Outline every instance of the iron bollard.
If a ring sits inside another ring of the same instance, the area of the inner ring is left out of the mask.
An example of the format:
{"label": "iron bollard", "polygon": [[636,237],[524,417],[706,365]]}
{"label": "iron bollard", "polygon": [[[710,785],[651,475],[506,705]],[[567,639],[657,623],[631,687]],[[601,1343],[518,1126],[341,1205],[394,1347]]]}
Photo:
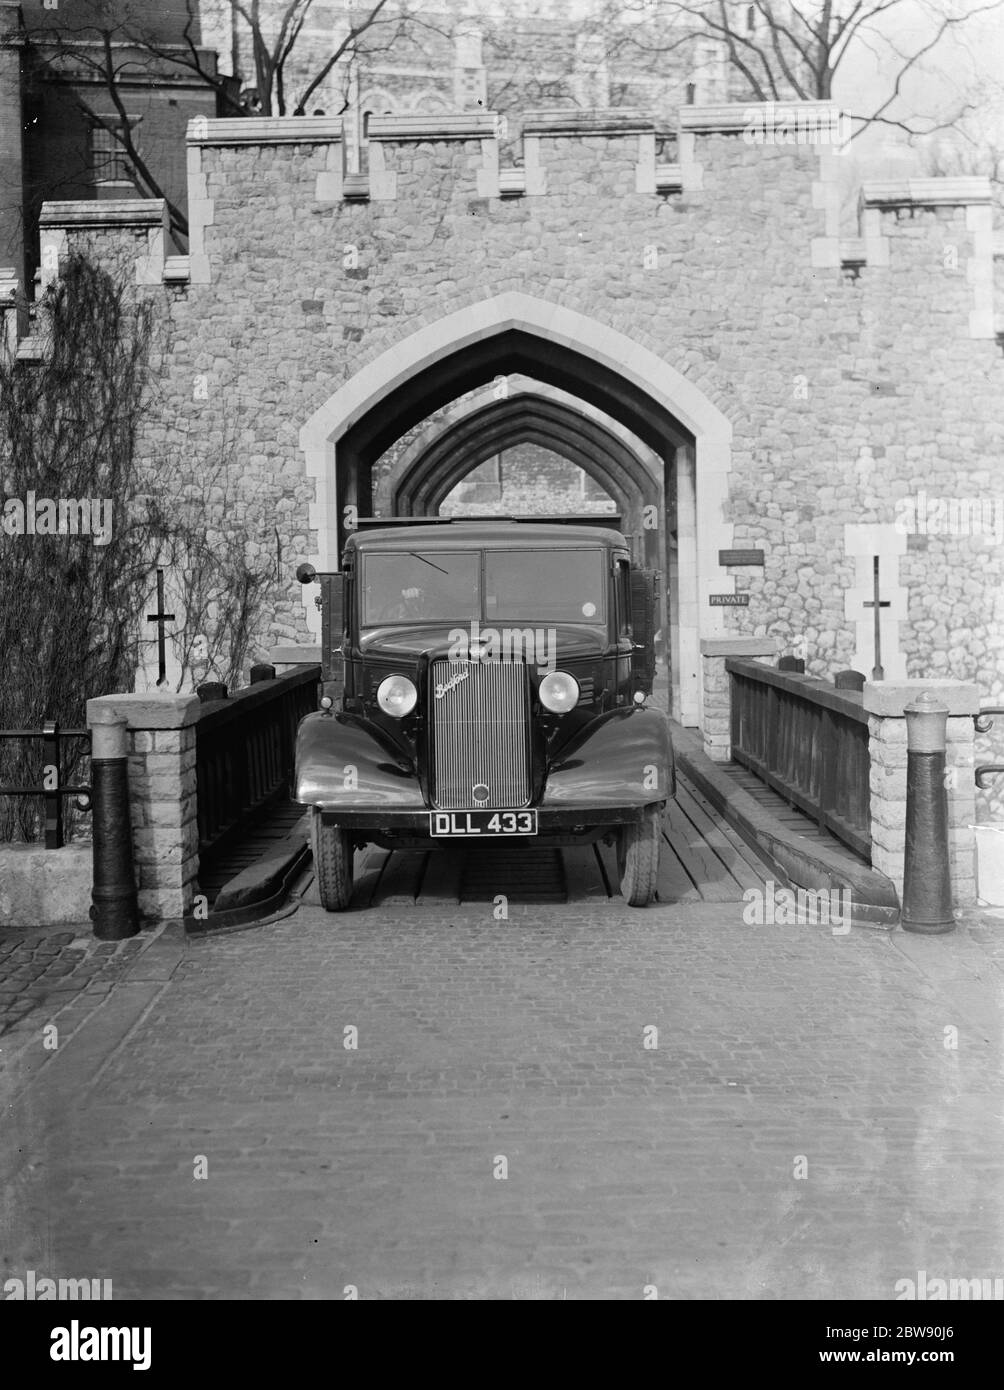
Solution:
{"label": "iron bollard", "polygon": [[905,709],[908,750],[904,884],[901,920],[904,930],[922,934],[942,934],[954,930],[949,852],[947,792],[945,782],[945,765],[948,707],[939,703],[935,693],[924,691]]}
{"label": "iron bollard", "polygon": [[133,866],[131,817],[129,808],[127,738],[126,721],[112,710],[97,709],[93,714],[91,726],[92,736],[91,773],[93,824],[93,877],[91,915],[95,936],[102,940],[121,940],[135,935],[139,929],[138,899]]}

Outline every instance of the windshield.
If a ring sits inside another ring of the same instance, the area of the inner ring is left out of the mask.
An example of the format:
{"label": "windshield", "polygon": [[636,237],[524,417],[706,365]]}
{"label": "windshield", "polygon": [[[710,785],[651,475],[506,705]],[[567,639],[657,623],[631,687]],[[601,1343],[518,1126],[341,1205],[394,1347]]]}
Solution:
{"label": "windshield", "polygon": [[485,557],[485,618],[489,623],[512,621],[540,623],[582,623],[601,624],[605,622],[604,552],[599,549],[573,550],[559,549],[551,551],[487,551]]}
{"label": "windshield", "polygon": [[480,616],[480,552],[378,552],[364,556],[363,578],[362,626],[372,626],[391,623],[434,622],[467,622]]}
{"label": "windshield", "polygon": [[425,551],[369,553],[362,558],[362,627],[396,623],[466,623],[475,618],[491,622],[604,624],[606,620],[604,550],[514,550],[478,552]]}

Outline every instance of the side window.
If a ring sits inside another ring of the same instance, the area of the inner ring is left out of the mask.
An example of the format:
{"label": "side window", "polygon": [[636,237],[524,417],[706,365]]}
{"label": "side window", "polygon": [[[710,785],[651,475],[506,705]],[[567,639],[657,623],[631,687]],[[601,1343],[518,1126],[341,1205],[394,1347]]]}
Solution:
{"label": "side window", "polygon": [[618,637],[628,637],[632,636],[631,623],[630,594],[629,566],[626,560],[619,559],[616,566],[615,585],[616,592]]}

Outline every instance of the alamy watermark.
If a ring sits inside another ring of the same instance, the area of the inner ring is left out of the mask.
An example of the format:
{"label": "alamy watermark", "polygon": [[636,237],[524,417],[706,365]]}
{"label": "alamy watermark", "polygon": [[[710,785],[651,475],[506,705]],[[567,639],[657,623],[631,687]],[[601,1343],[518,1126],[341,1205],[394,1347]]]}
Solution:
{"label": "alamy watermark", "polygon": [[38,497],[35,492],[29,490],[24,498],[14,497],[6,498],[0,510],[0,530],[8,537],[20,536],[89,535],[97,546],[106,546],[112,540],[112,500],[107,498],[56,498]]}
{"label": "alamy watermark", "polygon": [[834,935],[842,935],[850,932],[852,909],[852,892],[847,889],[821,888],[817,890],[777,888],[773,880],[767,880],[765,889],[751,888],[744,891],[742,921],[748,925],[829,925]]}
{"label": "alamy watermark", "polygon": [[894,1287],[896,1301],[1004,1301],[1004,1278],[997,1276],[990,1278],[945,1278],[929,1276],[926,1270],[919,1270],[915,1279],[907,1277],[897,1280]]}
{"label": "alamy watermark", "polygon": [[746,124],[743,130],[743,139],[750,145],[824,145],[833,147],[835,153],[842,153],[852,135],[852,120],[836,106],[820,108],[792,107],[768,102],[760,106],[747,109],[745,116]]}
{"label": "alamy watermark", "polygon": [[483,627],[476,618],[468,628],[452,628],[448,634],[449,646],[448,658],[452,661],[477,660],[503,662],[530,661],[540,668],[549,669],[556,663],[556,632],[554,628]]}
{"label": "alamy watermark", "polygon": [[898,533],[910,535],[982,536],[993,538],[997,544],[1004,544],[1004,497],[971,498],[953,498],[930,495],[922,489],[914,495],[897,499],[895,503],[895,528]]}
{"label": "alamy watermark", "polygon": [[109,1327],[81,1326],[78,1320],[72,1320],[68,1326],[57,1326],[51,1332],[50,1358],[54,1361],[132,1361],[134,1370],[145,1371],[150,1368],[152,1360],[152,1331],[150,1327]]}
{"label": "alamy watermark", "polygon": [[16,1277],[7,1279],[3,1285],[5,1301],[42,1301],[51,1300],[70,1301],[74,1300],[111,1301],[113,1296],[111,1278],[49,1278],[29,1268],[24,1279]]}

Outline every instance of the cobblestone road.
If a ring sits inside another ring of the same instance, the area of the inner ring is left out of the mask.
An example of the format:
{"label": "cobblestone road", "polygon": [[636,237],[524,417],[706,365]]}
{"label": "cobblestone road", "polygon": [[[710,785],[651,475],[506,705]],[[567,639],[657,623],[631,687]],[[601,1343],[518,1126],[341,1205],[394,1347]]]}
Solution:
{"label": "cobblestone road", "polygon": [[39,929],[7,932],[0,936],[0,1035],[32,1014],[46,1013],[53,1016],[75,1002],[79,1002],[81,1011],[98,1002],[130,966],[146,944],[142,938],[121,942],[99,942],[90,932],[90,927],[81,925],[77,930]]}
{"label": "cobblestone road", "polygon": [[662,1298],[892,1298],[898,1279],[1004,1276],[1004,1124],[1002,1120],[1002,922],[936,939],[821,927],[745,926],[740,903],[700,903],[633,911],[616,902],[512,907],[509,921],[494,921],[491,906],[394,906],[330,917],[311,904],[273,925],[187,945],[166,935],[148,945],[78,1032],[44,1054],[39,1013],[8,1034],[6,1085],[21,1088],[2,1126],[4,1273],[113,1279],[115,1297],[341,1298],[350,1285],[364,1298],[639,1298],[653,1284]]}

